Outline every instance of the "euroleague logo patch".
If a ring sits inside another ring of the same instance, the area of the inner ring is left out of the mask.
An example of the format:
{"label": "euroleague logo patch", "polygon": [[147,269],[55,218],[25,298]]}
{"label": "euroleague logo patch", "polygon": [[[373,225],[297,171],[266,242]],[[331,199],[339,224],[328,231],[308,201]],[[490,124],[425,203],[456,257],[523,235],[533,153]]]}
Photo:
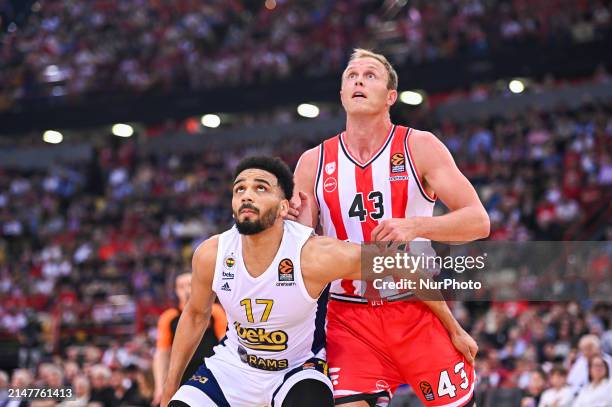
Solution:
{"label": "euroleague logo patch", "polygon": [[391,165],[391,173],[400,173],[405,171],[405,159],[404,154],[400,153],[397,153],[393,154],[390,161]]}
{"label": "euroleague logo patch", "polygon": [[325,191],[329,193],[330,193],[336,190],[337,186],[337,182],[336,178],[332,177],[327,177],[329,178],[325,179],[323,186]]}
{"label": "euroleague logo patch", "polygon": [[422,380],[419,384],[420,390],[422,391],[423,395],[427,401],[433,401],[434,399],[434,395],[433,390],[431,386],[428,382]]}
{"label": "euroleague logo patch", "polygon": [[290,258],[286,258],[281,260],[278,267],[278,275],[279,281],[294,281],[294,267],[293,263]]}

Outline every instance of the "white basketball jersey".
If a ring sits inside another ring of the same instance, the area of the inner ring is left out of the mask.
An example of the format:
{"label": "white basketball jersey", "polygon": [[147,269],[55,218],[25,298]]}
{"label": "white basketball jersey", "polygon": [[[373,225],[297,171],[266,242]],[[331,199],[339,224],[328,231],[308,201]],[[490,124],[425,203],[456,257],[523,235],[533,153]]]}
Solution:
{"label": "white basketball jersey", "polygon": [[[428,196],[420,181],[419,174],[412,158],[408,141],[412,130],[402,126],[394,125],[381,148],[367,163],[361,163],[351,155],[344,139],[344,133],[324,141],[319,148],[320,155],[315,186],[315,195],[320,212],[320,221],[324,235],[357,243],[367,242],[371,240],[371,233],[381,220],[392,218],[404,218],[416,216],[432,216],[436,197]],[[361,281],[339,280],[332,283],[330,291],[334,299],[352,300],[361,295]],[[380,296],[389,297],[398,293],[393,290],[387,290]]]}
{"label": "white basketball jersey", "polygon": [[313,356],[324,357],[322,353],[325,339],[324,327],[325,311],[318,312],[318,301],[308,294],[301,273],[300,258],[302,247],[313,233],[312,229],[291,221],[285,221],[283,237],[278,252],[269,267],[259,277],[253,277],[247,272],[242,253],[242,237],[235,227],[220,235],[213,284],[213,288],[226,312],[228,320],[227,337],[215,349],[215,353],[221,353],[228,356],[239,367],[243,368],[247,365],[261,371],[278,371],[295,368]]}

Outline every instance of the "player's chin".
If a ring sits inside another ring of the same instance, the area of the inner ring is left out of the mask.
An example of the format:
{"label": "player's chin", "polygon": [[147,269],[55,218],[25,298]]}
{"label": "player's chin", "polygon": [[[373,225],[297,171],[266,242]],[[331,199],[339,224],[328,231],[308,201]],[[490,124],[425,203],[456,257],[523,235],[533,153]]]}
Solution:
{"label": "player's chin", "polygon": [[252,213],[247,213],[249,214],[245,214],[239,215],[238,220],[241,222],[250,222],[252,223],[257,221],[258,219],[257,215],[256,215]]}
{"label": "player's chin", "polygon": [[[371,106],[367,103],[357,102],[358,103],[353,103],[352,106],[346,111],[350,114],[362,114],[371,113],[376,110]],[[366,102],[365,100],[362,102]]]}

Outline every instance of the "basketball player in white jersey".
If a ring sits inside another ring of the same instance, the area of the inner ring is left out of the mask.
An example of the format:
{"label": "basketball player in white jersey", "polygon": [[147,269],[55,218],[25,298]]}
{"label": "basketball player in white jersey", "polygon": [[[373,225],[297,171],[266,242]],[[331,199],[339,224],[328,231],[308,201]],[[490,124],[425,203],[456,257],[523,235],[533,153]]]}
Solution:
{"label": "basketball player in white jersey", "polygon": [[[196,250],[193,259],[192,295],[180,318],[172,348],[170,365],[161,406],[182,407],[230,406],[235,407],[274,406],[278,407],[319,406],[333,406],[332,388],[324,358],[324,333],[325,311],[319,309],[318,299],[327,285],[337,278],[360,278],[360,246],[327,237],[315,237],[311,228],[284,219],[289,209],[289,199],[293,193],[293,174],[281,160],[263,157],[242,160],[237,169],[233,189],[232,209],[236,223],[235,227],[202,243]],[[228,317],[227,337],[214,349],[214,356],[207,358],[191,379],[177,390],[180,378],[207,325],[216,294]]]}
{"label": "basketball player in white jersey", "polygon": [[[315,220],[307,225],[322,228],[323,234],[354,242],[375,241],[409,242],[415,240],[464,242],[486,237],[489,233],[489,219],[473,187],[456,166],[448,150],[432,133],[392,124],[389,111],[397,98],[397,74],[385,57],[366,50],[356,49],[343,73],[340,96],[347,115],[345,131],[303,154],[295,172],[296,192],[307,193],[309,204],[300,206],[300,199],[293,200],[289,218],[309,212],[306,218]],[[473,364],[477,346],[473,339],[460,327],[444,301],[405,301],[412,293],[381,292],[379,301],[366,299],[360,282],[344,279],[332,283],[327,320],[327,352],[336,404],[351,407],[384,405],[400,384],[408,382],[426,406],[462,407],[473,404],[474,373]],[[451,213],[432,217],[434,204],[439,197],[449,209]]]}

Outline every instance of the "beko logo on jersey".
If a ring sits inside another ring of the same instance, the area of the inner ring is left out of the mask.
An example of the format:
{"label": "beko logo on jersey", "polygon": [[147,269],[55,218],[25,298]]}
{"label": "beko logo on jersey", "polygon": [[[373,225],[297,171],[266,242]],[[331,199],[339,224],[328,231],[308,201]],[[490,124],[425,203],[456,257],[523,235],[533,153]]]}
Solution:
{"label": "beko logo on jersey", "polygon": [[394,173],[400,173],[405,171],[405,159],[403,154],[401,153],[395,153],[391,158],[390,163],[391,161],[391,172]]}
{"label": "beko logo on jersey", "polygon": [[242,327],[240,323],[236,321],[234,324],[236,332],[239,338],[240,343],[247,348],[255,350],[275,352],[279,352],[287,349],[288,336],[284,331],[280,330],[269,332],[262,328],[248,328]]}

